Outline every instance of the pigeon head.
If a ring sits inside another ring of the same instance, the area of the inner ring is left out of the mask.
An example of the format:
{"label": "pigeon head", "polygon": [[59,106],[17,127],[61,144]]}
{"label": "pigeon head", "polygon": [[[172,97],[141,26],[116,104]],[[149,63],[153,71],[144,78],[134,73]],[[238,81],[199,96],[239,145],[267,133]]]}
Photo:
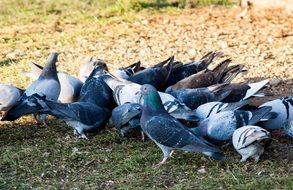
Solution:
{"label": "pigeon head", "polygon": [[143,111],[154,113],[154,112],[158,112],[165,111],[163,104],[158,92],[157,92],[156,88],[151,85],[147,84],[143,85],[142,84],[141,91],[143,98]]}
{"label": "pigeon head", "polygon": [[56,77],[57,79],[57,72],[56,65],[58,54],[56,53],[51,53],[48,58],[46,63],[42,71],[41,76],[46,77],[44,78],[49,78]]}

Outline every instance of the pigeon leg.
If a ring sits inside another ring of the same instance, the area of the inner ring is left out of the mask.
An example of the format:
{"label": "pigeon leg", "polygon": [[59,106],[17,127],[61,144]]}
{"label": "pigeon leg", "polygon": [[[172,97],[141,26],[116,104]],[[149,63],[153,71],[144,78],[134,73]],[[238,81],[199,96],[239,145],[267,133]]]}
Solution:
{"label": "pigeon leg", "polygon": [[145,135],[143,131],[141,129],[141,133],[142,141],[145,141]]}
{"label": "pigeon leg", "polygon": [[242,156],[242,160],[241,158],[240,162],[243,163],[248,159],[248,156]]}
{"label": "pigeon leg", "polygon": [[80,134],[79,139],[89,140],[85,134]]}
{"label": "pigeon leg", "polygon": [[42,122],[42,127],[47,127],[48,126],[46,122],[46,114],[42,114],[40,115],[40,119]]}
{"label": "pigeon leg", "polygon": [[152,167],[156,168],[154,169],[158,169],[161,165],[165,163],[172,153],[173,152],[170,148],[160,144],[157,144],[161,149],[163,152],[164,156],[162,161]]}
{"label": "pigeon leg", "polygon": [[281,138],[286,136],[286,134],[281,130],[276,130],[272,132],[272,136],[277,138]]}
{"label": "pigeon leg", "polygon": [[32,115],[34,122],[35,126],[36,125],[40,123],[38,119],[37,120],[37,115],[38,114],[34,113]]}

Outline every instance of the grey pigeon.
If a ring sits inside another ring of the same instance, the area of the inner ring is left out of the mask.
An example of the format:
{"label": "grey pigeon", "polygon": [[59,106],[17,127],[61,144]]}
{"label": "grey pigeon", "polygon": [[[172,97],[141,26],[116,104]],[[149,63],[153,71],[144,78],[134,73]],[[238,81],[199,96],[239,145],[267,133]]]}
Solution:
{"label": "grey pigeon", "polygon": [[[116,107],[112,112],[112,121],[114,126],[119,132],[122,137],[124,137],[130,132],[134,130],[141,130],[140,123],[141,111],[142,113],[141,105],[136,103],[126,103],[124,104]],[[144,136],[142,132],[142,137],[144,140]]]}
{"label": "grey pigeon", "polygon": [[22,94],[23,94],[24,90],[23,90],[12,85],[10,85],[0,84],[0,111],[8,111],[11,107],[15,105],[18,100],[20,99]]}
{"label": "grey pigeon", "polygon": [[[60,72],[57,73],[57,74],[61,87],[60,96],[59,94],[58,101],[60,101],[62,103],[69,103],[77,101],[79,97],[80,90],[83,84],[79,79],[70,75],[66,73]],[[29,72],[21,72],[25,75],[29,77],[34,80],[36,80],[40,75],[42,71],[43,67],[35,63],[31,62],[30,61],[31,71]]]}
{"label": "grey pigeon", "polygon": [[143,96],[144,101],[143,105],[142,114],[140,122],[142,129],[149,138],[156,143],[159,148],[163,151],[164,157],[160,163],[155,166],[159,167],[166,162],[166,161],[171,155],[174,149],[180,149],[186,151],[199,153],[200,152],[206,155],[208,155],[215,159],[223,159],[224,157],[219,149],[205,140],[199,136],[193,133],[186,127],[173,117],[165,110],[160,97],[158,93],[154,87],[150,85],[143,85],[141,89]]}
{"label": "grey pigeon", "polygon": [[233,134],[232,141],[233,145],[235,149],[242,157],[243,158],[239,161],[241,162],[245,162],[250,157],[254,158],[255,162],[258,162],[260,157],[263,153],[265,148],[271,143],[271,136],[269,132],[261,127],[248,125],[249,126],[244,126],[235,130]]}
{"label": "grey pigeon", "polygon": [[[4,121],[6,120],[11,121],[15,120],[20,117],[28,113],[32,113],[35,108],[31,106],[29,100],[28,102],[28,97],[32,95],[33,94],[38,94],[42,96],[46,96],[48,100],[51,100],[56,101],[58,98],[61,90],[59,81],[57,75],[56,65],[58,53],[51,53],[49,56],[44,68],[43,69],[41,74],[38,79],[33,82],[25,91],[22,96],[20,100],[7,112],[6,113],[1,120]],[[45,123],[46,115],[47,114],[42,114],[40,118],[43,124],[43,126],[46,126],[46,121]],[[36,114],[34,114],[35,120],[36,118]],[[38,113],[35,110],[34,113]]]}
{"label": "grey pigeon", "polygon": [[200,122],[198,127],[191,129],[191,130],[200,135],[211,142],[215,142],[215,143],[223,141],[228,141],[232,139],[233,132],[238,128],[247,125],[253,125],[262,120],[267,120],[274,116],[274,114],[270,113],[271,107],[267,106],[253,111],[243,111],[241,110],[220,112],[209,117],[205,119]]}

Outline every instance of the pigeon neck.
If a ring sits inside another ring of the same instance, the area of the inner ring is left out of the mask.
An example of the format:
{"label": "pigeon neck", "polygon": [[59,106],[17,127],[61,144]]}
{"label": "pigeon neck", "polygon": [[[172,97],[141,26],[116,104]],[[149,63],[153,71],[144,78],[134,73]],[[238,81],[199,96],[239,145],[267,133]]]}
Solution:
{"label": "pigeon neck", "polygon": [[144,108],[143,110],[147,113],[152,113],[165,112],[165,110],[160,97],[158,93],[156,92],[150,92],[145,96],[144,103]]}

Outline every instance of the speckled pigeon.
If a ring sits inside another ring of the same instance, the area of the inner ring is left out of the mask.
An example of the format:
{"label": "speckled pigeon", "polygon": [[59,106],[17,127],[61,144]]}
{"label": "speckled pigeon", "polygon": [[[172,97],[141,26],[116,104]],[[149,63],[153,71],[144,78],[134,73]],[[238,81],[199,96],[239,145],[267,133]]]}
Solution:
{"label": "speckled pigeon", "polygon": [[255,162],[258,162],[260,157],[263,153],[265,148],[268,147],[271,142],[271,136],[269,132],[261,127],[248,125],[249,126],[244,126],[235,130],[233,134],[232,141],[233,145],[235,149],[242,157],[243,158],[239,161],[241,162],[245,162],[250,157],[254,158]]}
{"label": "speckled pigeon", "polygon": [[199,136],[193,133],[186,127],[173,117],[165,110],[160,97],[158,93],[154,87],[150,85],[143,85],[141,89],[143,96],[144,101],[140,123],[143,130],[146,135],[159,146],[163,152],[164,156],[163,160],[158,164],[157,163],[156,167],[160,167],[171,155],[174,149],[180,149],[186,151],[193,152],[202,153],[211,157],[215,159],[220,160],[224,158],[224,157],[220,150],[216,147],[203,139]]}

